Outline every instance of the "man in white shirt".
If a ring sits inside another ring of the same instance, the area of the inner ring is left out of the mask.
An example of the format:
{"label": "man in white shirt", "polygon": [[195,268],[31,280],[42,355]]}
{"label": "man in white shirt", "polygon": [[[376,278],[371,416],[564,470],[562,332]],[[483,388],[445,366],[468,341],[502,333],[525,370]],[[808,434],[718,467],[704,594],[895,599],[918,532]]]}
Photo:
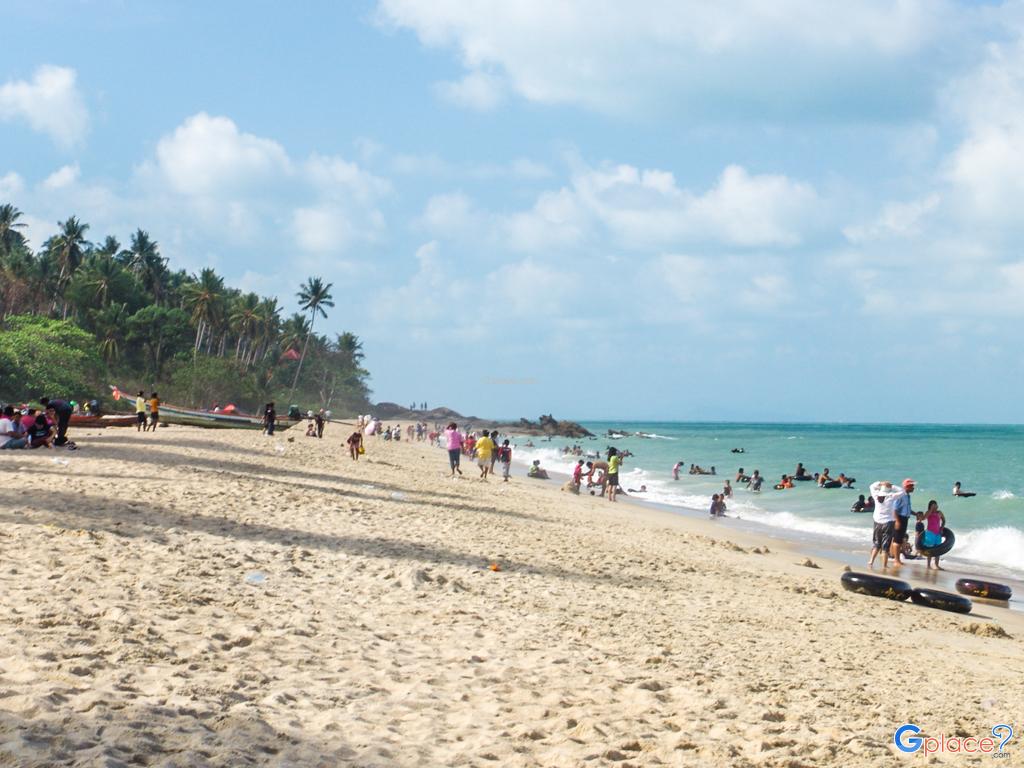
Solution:
{"label": "man in white shirt", "polygon": [[894,527],[898,497],[904,495],[904,491],[896,487],[889,481],[878,481],[870,485],[870,493],[876,503],[873,514],[874,525],[873,536],[873,546],[868,565],[872,567],[879,552],[883,554],[883,569],[888,567],[890,549],[893,539]]}
{"label": "man in white shirt", "polygon": [[25,448],[29,442],[20,426],[20,412],[16,416],[13,406],[6,406],[3,411],[3,415],[0,419],[0,449],[18,449]]}

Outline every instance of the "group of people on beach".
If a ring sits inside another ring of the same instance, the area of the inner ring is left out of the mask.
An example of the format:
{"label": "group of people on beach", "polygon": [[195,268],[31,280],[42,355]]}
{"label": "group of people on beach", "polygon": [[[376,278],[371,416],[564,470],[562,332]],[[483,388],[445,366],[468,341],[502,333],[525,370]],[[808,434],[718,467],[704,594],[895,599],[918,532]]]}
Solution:
{"label": "group of people on beach", "polygon": [[[512,449],[509,438],[504,439],[498,446],[499,434],[497,430],[488,431],[484,430],[480,436],[475,433],[464,435],[455,422],[450,422],[444,431],[444,442],[448,452],[451,472],[450,477],[463,474],[461,468],[461,459],[465,452],[475,459],[480,472],[479,479],[486,482],[489,476],[494,474],[496,464],[500,464],[503,481],[508,483],[511,472]],[[530,477],[538,477],[539,461],[535,461],[531,469],[534,473]]]}
{"label": "group of people on beach", "polygon": [[0,413],[0,449],[7,450],[64,447],[74,449],[75,445],[67,436],[70,420],[76,409],[76,404],[64,398],[39,397],[38,401],[41,407],[37,408],[25,405],[18,407],[6,405]]}
{"label": "group of people on beach", "polygon": [[929,554],[928,550],[942,543],[946,519],[936,500],[929,500],[926,511],[912,511],[912,495],[917,483],[911,478],[906,478],[899,487],[888,481],[877,481],[870,486],[870,492],[873,503],[873,520],[872,549],[868,564],[872,567],[881,553],[883,569],[889,567],[889,559],[893,560],[893,567],[901,567],[905,557],[912,555],[910,532],[911,518],[916,521],[915,528],[918,548],[924,551],[927,558],[927,568],[941,569],[938,556]]}

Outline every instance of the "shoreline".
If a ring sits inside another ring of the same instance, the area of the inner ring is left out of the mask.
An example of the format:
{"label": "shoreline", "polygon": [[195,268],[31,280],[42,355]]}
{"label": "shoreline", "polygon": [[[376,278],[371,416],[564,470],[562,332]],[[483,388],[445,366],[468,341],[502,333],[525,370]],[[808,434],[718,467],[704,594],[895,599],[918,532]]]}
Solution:
{"label": "shoreline", "polygon": [[[558,492],[557,486],[516,475],[509,483],[448,479],[446,455],[425,443],[368,441],[366,456],[352,463],[342,444],[349,430],[330,425],[323,439],[174,426],[144,435],[131,430],[77,431],[81,451],[0,455],[12,483],[35,491],[0,501],[0,588],[0,756],[23,766],[163,764],[212,765],[535,765],[822,766],[889,766],[896,755],[892,732],[910,717],[930,735],[985,734],[995,722],[1011,722],[1024,698],[1024,619],[980,604],[967,616],[845,592],[839,584],[840,564],[816,558],[819,569],[802,566],[803,554],[715,521]],[[894,679],[893,644],[905,667]],[[957,755],[935,755],[938,764],[957,764]]]}
{"label": "shoreline", "polygon": [[[956,592],[955,583],[958,578],[980,579],[1004,583],[1013,589],[1013,597],[1007,603],[970,598],[978,603],[1024,615],[1024,580],[1005,574],[990,575],[982,564],[974,566],[968,561],[954,559],[951,566],[948,561],[949,556],[942,558],[946,565],[939,571],[924,569],[924,559],[911,560],[900,569],[868,567],[866,560],[870,552],[870,540],[866,541],[863,551],[841,547],[839,539],[778,527],[730,514],[721,519],[710,519],[706,511],[692,507],[648,500],[637,494],[624,493],[619,497],[620,501],[663,514],[692,521],[705,522],[723,532],[740,537],[750,546],[765,545],[765,538],[775,546],[823,562],[840,569],[848,567],[854,571],[873,574],[906,581],[915,587],[931,587],[952,593]],[[548,470],[550,483],[556,491],[571,476],[559,471]],[[517,465],[525,472],[529,465],[514,458],[513,465]],[[589,496],[584,487],[579,497]]]}

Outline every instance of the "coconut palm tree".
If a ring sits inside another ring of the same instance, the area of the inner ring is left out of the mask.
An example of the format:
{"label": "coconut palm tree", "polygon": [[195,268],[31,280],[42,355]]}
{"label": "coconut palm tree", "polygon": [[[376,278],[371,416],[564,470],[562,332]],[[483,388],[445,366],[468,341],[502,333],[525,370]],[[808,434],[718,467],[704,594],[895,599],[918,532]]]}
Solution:
{"label": "coconut palm tree", "polygon": [[0,254],[12,253],[19,248],[25,245],[24,235],[18,230],[27,226],[19,220],[24,214],[11,204],[2,204],[0,208]]}
{"label": "coconut palm tree", "polygon": [[139,228],[132,236],[130,247],[127,252],[128,266],[137,277],[145,289],[151,293],[157,306],[161,304],[168,276],[167,263],[166,258],[160,256],[157,242],[152,240],[147,232]]}
{"label": "coconut palm tree", "polygon": [[307,350],[309,338],[312,334],[317,313],[326,318],[327,314],[324,308],[332,308],[334,305],[330,291],[332,283],[325,284],[320,277],[310,277],[300,289],[297,295],[300,301],[300,309],[309,312],[309,330],[303,343],[303,347],[289,396],[289,400],[293,396],[303,364]]}
{"label": "coconut palm tree", "polygon": [[125,340],[124,332],[127,325],[127,307],[125,303],[111,304],[93,313],[93,320],[96,336],[100,343],[100,351],[108,364],[117,361],[120,357],[121,346]]}
{"label": "coconut palm tree", "polygon": [[[90,245],[85,238],[85,232],[89,229],[89,225],[82,222],[72,215],[64,222],[59,222],[60,232],[48,240],[45,247],[54,257],[59,267],[59,274],[57,280],[57,293],[54,297],[53,306],[55,310],[58,301],[72,276],[82,262],[85,251]],[[63,302],[63,316],[66,320],[68,307],[66,302]]]}
{"label": "coconut palm tree", "polygon": [[232,303],[229,315],[229,319],[236,336],[236,345],[235,358],[237,361],[242,354],[243,342],[247,353],[251,342],[251,338],[257,326],[259,317],[260,299],[256,293],[249,293],[236,298]]}
{"label": "coconut palm tree", "polygon": [[217,276],[214,270],[210,268],[204,268],[198,277],[183,288],[185,308],[191,312],[191,319],[196,328],[196,336],[194,348],[194,357],[198,352],[206,335],[212,335],[212,329],[219,313],[219,306],[223,296],[224,288],[223,278]]}

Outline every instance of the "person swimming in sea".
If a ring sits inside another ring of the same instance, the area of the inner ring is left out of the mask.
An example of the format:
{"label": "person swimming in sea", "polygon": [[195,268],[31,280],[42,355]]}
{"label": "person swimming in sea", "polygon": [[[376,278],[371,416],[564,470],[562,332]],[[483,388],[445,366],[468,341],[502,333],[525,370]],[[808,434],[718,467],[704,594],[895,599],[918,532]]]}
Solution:
{"label": "person swimming in sea", "polygon": [[956,481],[953,486],[952,495],[955,497],[967,498],[976,496],[976,493],[963,491],[961,488],[961,481]]}
{"label": "person swimming in sea", "polygon": [[734,482],[739,483],[749,483],[751,478],[745,474],[743,467],[740,467],[737,472]]}
{"label": "person swimming in sea", "polygon": [[810,476],[807,472],[802,462],[798,462],[797,466],[793,475],[794,480],[803,480],[810,479]]}
{"label": "person swimming in sea", "polygon": [[859,513],[864,512],[871,512],[873,509],[873,497],[871,497],[870,501],[867,501],[864,494],[860,494],[856,502],[851,507],[851,512]]}

